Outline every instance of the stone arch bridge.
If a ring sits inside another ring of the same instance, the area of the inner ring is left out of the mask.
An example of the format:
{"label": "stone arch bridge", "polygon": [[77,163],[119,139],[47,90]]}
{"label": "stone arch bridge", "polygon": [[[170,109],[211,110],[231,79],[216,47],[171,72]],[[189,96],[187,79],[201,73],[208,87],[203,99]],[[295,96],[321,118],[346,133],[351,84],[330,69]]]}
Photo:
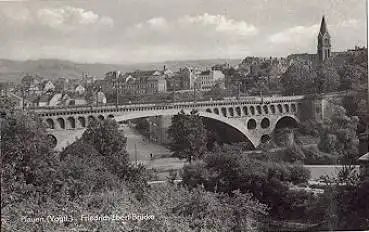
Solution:
{"label": "stone arch bridge", "polygon": [[56,138],[59,150],[64,147],[73,142],[76,138],[80,137],[90,121],[96,119],[102,120],[108,118],[112,118],[119,122],[138,118],[154,116],[169,115],[174,115],[182,110],[188,113],[194,110],[198,111],[200,116],[223,122],[229,126],[234,128],[243,134],[256,148],[262,141],[268,140],[279,122],[287,121],[299,122],[303,96],[285,96],[283,97],[252,97],[214,101],[188,102],[176,102],[170,103],[148,104],[108,105],[96,106],[68,106],[42,107],[31,109],[39,115],[47,126],[50,133]]}

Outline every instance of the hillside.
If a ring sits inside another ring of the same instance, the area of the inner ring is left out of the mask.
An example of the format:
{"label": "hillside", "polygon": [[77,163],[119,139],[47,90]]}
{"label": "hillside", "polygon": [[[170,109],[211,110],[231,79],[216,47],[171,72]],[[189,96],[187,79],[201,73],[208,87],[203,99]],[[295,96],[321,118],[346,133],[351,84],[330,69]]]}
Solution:
{"label": "hillside", "polygon": [[178,70],[180,67],[189,66],[200,66],[205,67],[212,66],[216,64],[222,64],[227,62],[233,65],[240,63],[241,59],[228,60],[224,59],[197,60],[179,61],[172,61],[153,63],[129,64],[104,64],[100,63],[92,64],[86,64],[74,63],[69,61],[52,59],[33,60],[23,61],[19,61],[0,59],[0,82],[8,81],[19,82],[25,74],[34,74],[51,79],[55,79],[62,76],[70,78],[76,78],[80,77],[82,73],[86,73],[92,76],[103,77],[106,72],[113,70],[119,70],[123,72],[129,72],[138,69],[146,70],[147,69],[161,69],[165,66],[174,71]]}

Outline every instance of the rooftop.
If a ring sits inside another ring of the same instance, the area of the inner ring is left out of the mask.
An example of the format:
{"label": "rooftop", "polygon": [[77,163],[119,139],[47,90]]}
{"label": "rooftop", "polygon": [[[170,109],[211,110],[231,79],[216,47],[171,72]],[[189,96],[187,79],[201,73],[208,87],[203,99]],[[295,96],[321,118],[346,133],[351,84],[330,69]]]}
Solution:
{"label": "rooftop", "polygon": [[365,154],[358,159],[358,161],[365,162],[369,162],[369,152]]}

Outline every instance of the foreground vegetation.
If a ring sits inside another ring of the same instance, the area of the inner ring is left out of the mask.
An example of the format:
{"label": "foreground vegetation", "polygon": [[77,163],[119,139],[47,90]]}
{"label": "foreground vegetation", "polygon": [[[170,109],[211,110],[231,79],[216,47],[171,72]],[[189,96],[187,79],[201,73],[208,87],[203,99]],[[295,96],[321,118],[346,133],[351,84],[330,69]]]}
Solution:
{"label": "foreground vegetation", "polygon": [[243,144],[235,145],[215,145],[209,150],[206,139],[197,137],[206,134],[201,121],[195,111],[190,115],[179,114],[175,119],[177,130],[171,130],[170,134],[179,133],[171,146],[177,156],[189,161],[181,172],[183,185],[171,184],[150,186],[146,183],[151,174],[142,166],[132,165],[129,161],[126,149],[126,139],[113,120],[96,121],[90,124],[81,138],[60,153],[53,153],[51,141],[39,119],[30,113],[25,114],[14,110],[9,102],[1,99],[4,116],[2,123],[1,190],[2,231],[54,231],[78,229],[88,231],[247,231],[273,230],[283,228],[297,229],[286,222],[300,223],[305,228],[342,230],[343,229],[360,230],[369,228],[368,222],[369,208],[369,180],[353,178],[343,175],[337,180],[327,179],[328,186],[323,195],[316,195],[295,187],[306,185],[310,173],[301,165],[301,159],[275,159],[266,152],[244,155]]}
{"label": "foreground vegetation", "polygon": [[[68,229],[83,229],[87,231],[254,231],[260,226],[259,217],[267,214],[267,207],[259,202],[249,193],[234,192],[232,196],[222,193],[211,193],[200,187],[192,189],[182,186],[171,185],[151,187],[147,185],[148,174],[144,167],[130,165],[125,148],[125,137],[121,134],[115,121],[108,120],[92,123],[80,139],[69,146],[59,154],[53,152],[46,132],[37,117],[30,114],[25,115],[19,112],[8,112],[3,122],[3,142],[1,162],[2,167],[1,191],[2,231],[58,231]],[[110,216],[105,220],[88,220],[88,216]],[[122,220],[113,220],[114,215],[120,216]]]}

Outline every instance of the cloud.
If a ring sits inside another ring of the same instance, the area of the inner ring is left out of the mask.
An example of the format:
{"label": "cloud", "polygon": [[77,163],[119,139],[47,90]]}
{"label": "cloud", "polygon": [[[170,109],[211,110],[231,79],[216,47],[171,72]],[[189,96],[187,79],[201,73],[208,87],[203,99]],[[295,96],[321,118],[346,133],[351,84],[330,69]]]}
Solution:
{"label": "cloud", "polygon": [[20,8],[22,7],[16,8],[14,7],[4,6],[4,8],[0,9],[0,16],[4,17],[2,20],[8,19],[16,23],[29,23],[33,21],[32,15],[30,10],[26,8]]}
{"label": "cloud", "polygon": [[[249,40],[255,37],[258,33],[258,29],[253,25],[244,21],[232,19],[222,15],[213,15],[206,13],[192,16],[186,15],[170,19],[161,16],[153,17],[128,27],[125,31],[121,38],[121,43],[127,44],[139,54],[146,58],[157,56],[164,59],[169,59],[178,55],[184,57],[226,57],[238,55],[243,56],[248,49]],[[150,51],[146,53],[145,50]]]}
{"label": "cloud", "polygon": [[112,19],[108,17],[104,16],[100,16],[92,11],[85,10],[85,9],[67,6],[60,8],[42,8],[37,11],[36,16],[39,22],[40,23],[56,29],[74,28],[82,25],[83,26],[98,25],[112,27],[114,23]]}
{"label": "cloud", "polygon": [[146,22],[152,27],[156,27],[157,29],[157,27],[162,28],[167,26],[167,21],[162,17],[155,17],[150,19]]}
{"label": "cloud", "polygon": [[271,35],[269,37],[269,42],[273,43],[274,44],[284,44],[294,42],[299,42],[307,40],[310,40],[317,35],[319,28],[319,24],[314,24],[316,25],[308,26],[296,26]]}
{"label": "cloud", "polygon": [[47,7],[36,9],[32,9],[25,6],[16,7],[16,5],[6,5],[4,8],[0,9],[0,17],[5,24],[12,27],[32,27],[36,28],[41,26],[45,26],[52,29],[64,30],[79,29],[83,27],[87,27],[91,30],[91,26],[95,26],[108,28],[112,28],[114,26],[114,22],[112,18],[105,16],[101,16],[94,12],[86,9],[68,6],[58,7],[60,8],[51,7]]}
{"label": "cloud", "polygon": [[200,25],[204,27],[213,27],[217,32],[221,32],[237,34],[242,36],[255,35],[259,32],[254,25],[246,23],[245,21],[237,21],[233,19],[229,19],[223,15],[211,15],[207,13],[202,14],[204,15],[194,16],[185,16],[179,20],[181,22],[185,24]]}
{"label": "cloud", "polygon": [[173,34],[177,31],[185,30],[190,33],[192,32],[201,33],[201,30],[209,32],[217,33],[221,33],[233,36],[248,36],[255,35],[259,32],[255,26],[244,21],[237,21],[233,19],[229,19],[223,15],[213,15],[206,13],[202,14],[204,15],[192,16],[186,15],[172,21],[168,21],[162,17],[154,17],[144,22],[137,23],[134,28],[142,30],[163,29],[170,30]]}
{"label": "cloud", "polygon": [[355,19],[348,19],[343,21],[337,26],[344,27],[353,28],[357,28],[361,25],[360,24],[359,20]]}

